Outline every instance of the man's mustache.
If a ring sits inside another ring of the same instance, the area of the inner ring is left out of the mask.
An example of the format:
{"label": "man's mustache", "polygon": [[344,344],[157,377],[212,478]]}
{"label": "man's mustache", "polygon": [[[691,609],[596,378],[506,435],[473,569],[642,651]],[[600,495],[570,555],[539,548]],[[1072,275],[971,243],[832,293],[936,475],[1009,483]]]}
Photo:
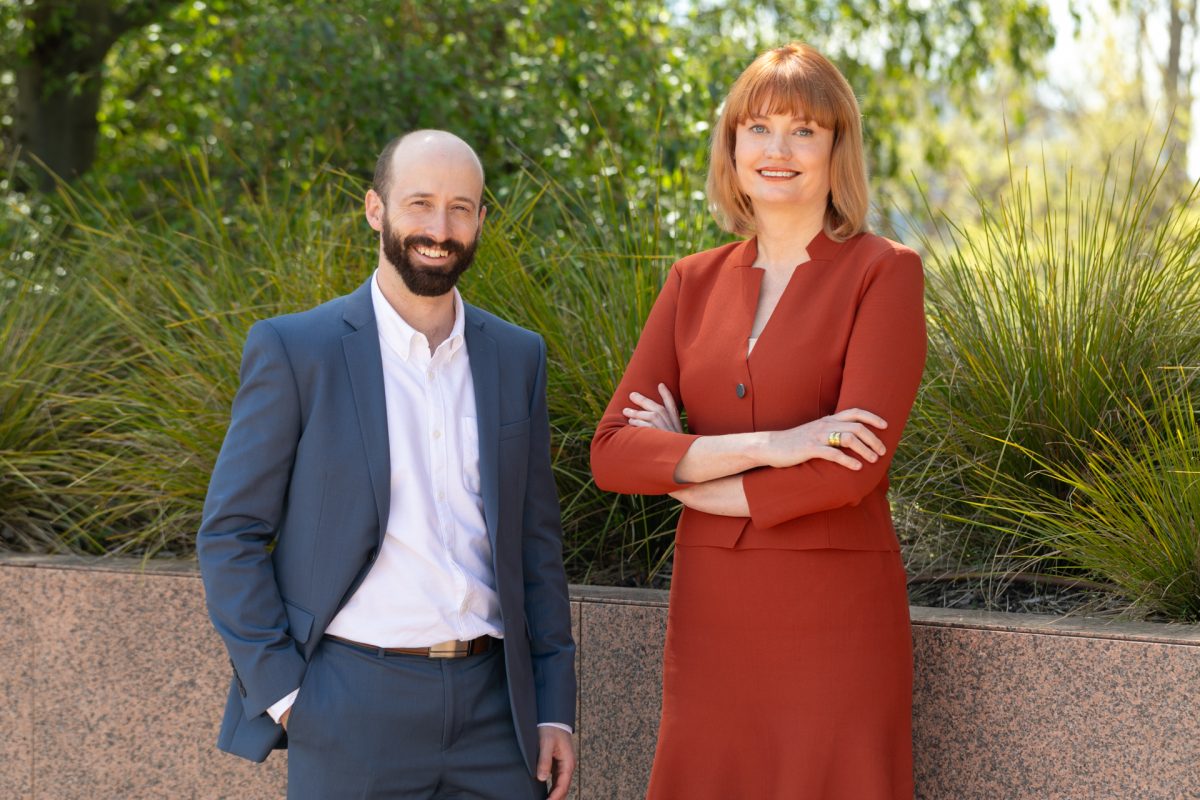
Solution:
{"label": "man's mustache", "polygon": [[449,239],[440,241],[426,235],[410,235],[403,240],[403,245],[406,250],[419,246],[428,249],[444,250],[451,255],[460,256],[465,252],[466,246],[457,240]]}

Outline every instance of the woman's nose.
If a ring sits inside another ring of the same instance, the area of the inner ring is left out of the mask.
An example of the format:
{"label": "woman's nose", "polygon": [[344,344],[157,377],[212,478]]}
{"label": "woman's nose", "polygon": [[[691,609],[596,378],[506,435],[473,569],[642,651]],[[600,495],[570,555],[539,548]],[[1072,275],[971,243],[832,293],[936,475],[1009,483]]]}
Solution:
{"label": "woman's nose", "polygon": [[790,144],[785,135],[775,134],[768,138],[766,151],[767,155],[775,157],[781,157],[785,158],[790,156]]}

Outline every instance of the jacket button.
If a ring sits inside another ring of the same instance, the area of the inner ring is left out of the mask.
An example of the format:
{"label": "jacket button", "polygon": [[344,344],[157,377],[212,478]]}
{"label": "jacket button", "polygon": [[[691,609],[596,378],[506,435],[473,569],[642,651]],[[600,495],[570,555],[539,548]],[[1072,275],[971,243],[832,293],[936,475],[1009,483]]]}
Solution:
{"label": "jacket button", "polygon": [[744,383],[739,383],[736,388],[736,393],[738,398],[744,398],[746,391]]}

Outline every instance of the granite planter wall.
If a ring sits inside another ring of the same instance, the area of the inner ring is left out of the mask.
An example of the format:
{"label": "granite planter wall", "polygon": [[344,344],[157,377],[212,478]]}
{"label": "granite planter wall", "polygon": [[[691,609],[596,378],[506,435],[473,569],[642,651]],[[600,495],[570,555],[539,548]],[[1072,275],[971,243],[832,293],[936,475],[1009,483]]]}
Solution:
{"label": "granite planter wall", "polygon": [[[0,640],[0,797],[66,800],[73,798],[281,798],[287,763],[280,753],[259,766],[219,753],[213,745],[229,670],[222,647],[206,620],[200,581],[192,563],[157,565],[144,570],[136,561],[11,557],[0,560],[0,602],[5,619]],[[915,657],[914,732],[918,797],[933,800],[1163,799],[1200,797],[1200,634],[1193,627],[913,609]],[[661,592],[573,586],[572,607],[579,650],[580,696],[578,745],[582,763],[572,796],[581,799],[640,799],[649,769],[657,724],[661,648],[666,619],[666,595]]]}

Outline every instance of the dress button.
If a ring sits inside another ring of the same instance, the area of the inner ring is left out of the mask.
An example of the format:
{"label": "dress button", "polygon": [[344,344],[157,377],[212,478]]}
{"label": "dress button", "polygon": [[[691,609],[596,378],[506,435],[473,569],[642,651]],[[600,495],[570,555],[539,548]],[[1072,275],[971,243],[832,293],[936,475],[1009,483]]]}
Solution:
{"label": "dress button", "polygon": [[736,388],[736,393],[738,398],[744,398],[746,391],[744,383],[739,383]]}

